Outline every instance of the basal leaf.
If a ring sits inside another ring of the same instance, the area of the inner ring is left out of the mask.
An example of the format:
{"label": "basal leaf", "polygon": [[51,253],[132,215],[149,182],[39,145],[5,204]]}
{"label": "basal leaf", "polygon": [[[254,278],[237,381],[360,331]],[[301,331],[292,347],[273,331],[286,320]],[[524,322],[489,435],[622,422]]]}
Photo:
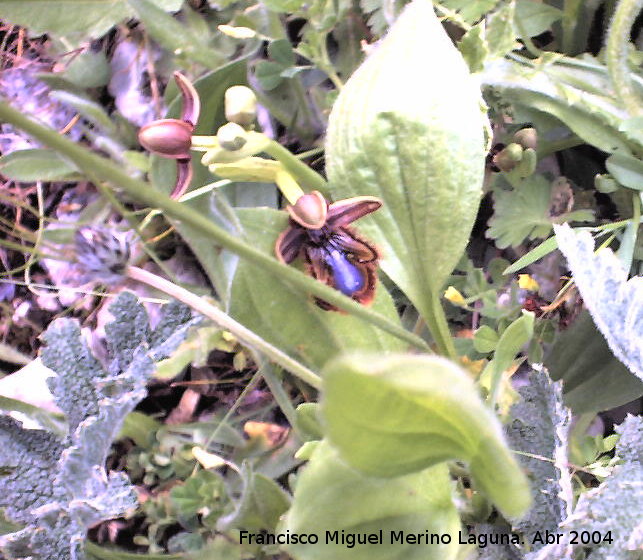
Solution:
{"label": "basal leaf", "polygon": [[[230,314],[240,322],[274,345],[311,366],[319,368],[338,353],[354,349],[388,351],[402,351],[404,343],[355,317],[340,313],[325,311],[319,308],[310,297],[289,289],[266,272],[244,261],[240,261],[232,284]],[[288,221],[286,213],[265,209],[239,209],[237,213],[243,226],[243,234],[249,243],[271,255],[274,255],[274,244],[280,232],[286,228]],[[400,322],[391,299],[383,286],[379,284],[373,306],[374,310],[396,322]]]}
{"label": "basal leaf", "polygon": [[[382,269],[406,294],[428,322],[433,320],[433,297],[438,293],[464,251],[479,204],[485,155],[483,135],[485,116],[480,110],[480,92],[459,52],[440,24],[429,0],[416,0],[407,6],[386,36],[347,82],[333,107],[329,120],[326,149],[328,178],[338,198],[371,194],[382,199],[383,207],[376,213],[364,219],[360,228],[383,249]],[[418,79],[418,68],[425,74],[441,77],[431,83]]]}
{"label": "basal leaf", "polygon": [[576,233],[567,225],[555,227],[559,247],[565,256],[577,287],[596,325],[605,338],[614,355],[629,368],[631,372],[643,380],[643,278],[638,276],[627,280],[627,274],[618,259],[610,249],[605,248],[594,254],[594,241],[588,232]]}
{"label": "basal leaf", "polygon": [[514,458],[505,445],[500,424],[480,398],[469,376],[451,362],[441,358],[427,356],[355,354],[335,360],[325,368],[322,407],[330,442],[339,450],[340,456],[352,466],[369,475],[389,477],[417,471],[448,460],[461,460],[468,463],[475,483],[507,515],[520,516],[527,508],[530,501],[528,485]]}
{"label": "basal leaf", "polygon": [[[312,533],[319,536],[319,543],[311,545],[292,544],[283,548],[297,560],[452,560],[458,552],[457,533],[460,527],[459,517],[452,501],[448,471],[444,464],[411,474],[385,479],[367,477],[346,465],[327,442],[323,441],[317,447],[308,464],[298,478],[292,506],[286,515],[280,531],[299,534]],[[425,532],[451,536],[451,544],[412,544],[392,540],[397,533],[407,535]],[[360,544],[342,542],[342,534],[378,534],[382,531],[382,543]],[[338,504],[350,504],[350,507],[338,507]]]}
{"label": "basal leaf", "polygon": [[609,173],[622,185],[639,191],[643,190],[643,161],[625,152],[617,151],[608,158],[605,164]]}

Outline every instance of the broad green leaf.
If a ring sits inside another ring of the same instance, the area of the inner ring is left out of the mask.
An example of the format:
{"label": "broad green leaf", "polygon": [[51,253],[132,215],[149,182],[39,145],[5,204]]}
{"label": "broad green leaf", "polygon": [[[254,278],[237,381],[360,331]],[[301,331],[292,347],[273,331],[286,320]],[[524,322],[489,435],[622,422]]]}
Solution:
{"label": "broad green leaf", "polygon": [[615,180],[622,185],[631,189],[643,191],[643,161],[627,153],[621,151],[617,151],[608,158],[605,163],[607,170]]}
{"label": "broad green leaf", "polygon": [[450,9],[457,11],[462,18],[468,23],[472,24],[477,22],[486,13],[493,9],[498,4],[497,0],[446,0],[441,4]]}
{"label": "broad green leaf", "polygon": [[520,30],[524,32],[527,37],[534,37],[548,30],[555,21],[557,21],[563,17],[563,11],[545,3],[534,0],[516,0],[516,18],[521,24]]}
{"label": "broad green leaf", "polygon": [[556,235],[560,249],[566,258],[579,292],[596,325],[605,338],[614,355],[629,368],[631,372],[643,380],[643,277],[637,276],[628,280],[626,272],[618,259],[610,249],[604,248],[594,254],[594,243],[590,234],[584,231],[577,234],[567,225],[556,227]]}
{"label": "broad green leaf", "polygon": [[30,149],[16,151],[0,158],[0,174],[16,181],[30,182],[37,181],[52,181],[63,180],[77,173],[77,168],[52,149]]}
{"label": "broad green leaf", "polygon": [[643,383],[636,376],[632,375],[624,365],[614,357],[603,337],[596,328],[589,314],[585,310],[570,328],[560,333],[545,360],[546,365],[553,380],[564,381],[563,389],[566,404],[571,407],[575,414],[590,413],[614,408],[635,400],[643,394]]}
{"label": "broad green leaf", "polygon": [[296,57],[289,39],[279,39],[271,42],[268,46],[268,56],[276,62],[286,67],[293,66],[296,62]]}
{"label": "broad green leaf", "polygon": [[263,90],[270,91],[276,88],[283,80],[281,73],[284,69],[284,66],[276,62],[268,61],[261,61],[256,65],[255,74]]}
{"label": "broad green leaf", "polygon": [[[269,342],[312,367],[321,368],[327,361],[343,351],[354,349],[388,351],[399,351],[404,349],[404,343],[355,317],[336,312],[325,311],[319,308],[310,297],[291,290],[269,274],[244,261],[240,261],[232,285],[231,294],[230,315]],[[288,225],[287,213],[264,209],[237,209],[245,239],[252,245],[270,255],[274,255],[274,244],[278,236]],[[391,299],[384,286],[379,284],[373,306],[374,310],[399,324],[399,319]]]}
{"label": "broad green leaf", "polygon": [[643,116],[639,116],[637,117],[633,117],[623,121],[619,127],[619,130],[625,134],[628,138],[643,146]]}
{"label": "broad green leaf", "polygon": [[594,217],[586,211],[577,211],[560,214],[554,217],[550,215],[550,211],[552,192],[552,185],[541,175],[533,175],[523,180],[517,188],[509,190],[498,188],[494,189],[494,215],[489,221],[489,226],[486,236],[495,239],[497,248],[504,248],[521,244],[526,239],[543,238],[550,234],[553,223],[564,222],[568,220],[589,221]]}
{"label": "broad green leaf", "polygon": [[303,4],[303,0],[266,0],[265,5],[270,11],[279,12],[293,12],[298,10]]}
{"label": "broad green leaf", "polygon": [[530,501],[529,489],[524,476],[504,441],[500,424],[489,408],[482,402],[470,377],[461,369],[445,359],[429,356],[355,354],[335,360],[325,368],[322,407],[329,439],[347,463],[368,475],[390,477],[418,471],[447,460],[460,460],[468,463],[475,484],[507,515],[520,516],[527,508]]}
{"label": "broad green leaf", "polygon": [[[326,148],[328,178],[339,198],[371,194],[382,199],[383,207],[376,213],[363,219],[361,229],[382,248],[382,269],[405,293],[430,325],[434,320],[434,299],[460,258],[468,241],[480,199],[485,156],[483,132],[486,117],[480,110],[480,86],[472,79],[461,55],[444,31],[428,0],[416,0],[407,6],[387,35],[351,77],[339,95],[330,115]],[[431,83],[417,79],[418,67],[425,74],[441,77]]]}
{"label": "broad green leaf", "polygon": [[248,463],[244,463],[241,470],[243,489],[239,500],[234,511],[230,514],[219,519],[216,527],[220,530],[227,530],[238,527],[253,530],[265,530],[273,533],[281,515],[285,513],[291,503],[289,497],[283,489],[274,481],[261,474],[254,472]]}
{"label": "broad green leaf", "polygon": [[[296,560],[452,560],[457,556],[460,520],[451,498],[451,484],[446,466],[441,465],[403,476],[385,479],[367,477],[346,465],[328,443],[325,441],[318,445],[309,463],[298,478],[291,509],[287,513],[279,532],[289,531],[293,534],[316,534],[320,540],[317,544],[309,545],[294,544],[284,546],[285,551]],[[451,544],[421,543],[411,544],[392,540],[401,533],[405,535],[434,533],[451,536]],[[371,534],[379,536],[381,531],[382,543],[349,546],[341,540],[342,535]]]}
{"label": "broad green leaf", "polygon": [[506,100],[519,106],[554,116],[585,141],[611,154],[617,150],[630,151],[630,139],[618,129],[627,115],[612,92],[612,87],[605,67],[597,63],[566,58],[561,55],[540,64],[520,58],[496,60],[488,63],[482,75],[483,86],[492,88]]}
{"label": "broad green leaf", "polygon": [[109,81],[111,73],[109,64],[103,51],[96,52],[88,50],[75,57],[68,65],[63,73],[63,77],[75,85],[85,89],[105,86]]}
{"label": "broad green leaf", "polygon": [[224,61],[218,53],[207,45],[208,37],[200,37],[187,27],[161,9],[154,3],[148,0],[126,0],[137,17],[141,21],[152,38],[170,52],[201,64],[207,68],[213,69],[219,67]]}
{"label": "broad green leaf", "polygon": [[515,6],[516,7],[514,0],[503,5],[487,17],[487,42],[491,57],[502,57],[516,48],[519,44],[516,40],[516,32],[514,28]]}
{"label": "broad green leaf", "polygon": [[[125,0],[3,0],[0,4],[0,18],[8,22],[26,27],[33,33],[52,33],[59,36],[74,34],[90,38],[97,38],[102,36],[114,25],[133,16]],[[183,0],[158,0],[156,3],[159,8],[169,11],[179,10]]]}
{"label": "broad green leaf", "polygon": [[479,352],[484,353],[492,352],[495,349],[499,339],[497,332],[487,325],[483,325],[475,331],[473,341],[474,348]]}
{"label": "broad green leaf", "polygon": [[484,21],[469,29],[458,43],[458,47],[469,67],[469,70],[473,73],[478,72],[483,69],[485,60],[489,53],[489,47],[486,40],[485,25]]}

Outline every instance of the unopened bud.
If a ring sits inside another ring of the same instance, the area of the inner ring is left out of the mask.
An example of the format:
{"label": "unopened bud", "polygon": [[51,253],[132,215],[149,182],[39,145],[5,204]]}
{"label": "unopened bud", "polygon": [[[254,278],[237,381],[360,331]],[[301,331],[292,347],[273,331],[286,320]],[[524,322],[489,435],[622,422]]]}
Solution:
{"label": "unopened bud", "polygon": [[163,157],[174,159],[186,159],[190,158],[191,139],[194,127],[191,123],[176,119],[164,119],[154,121],[144,126],[139,130],[138,137],[140,144],[149,151]]}
{"label": "unopened bud", "polygon": [[304,227],[310,229],[319,229],[325,224],[327,217],[327,211],[328,205],[322,194],[316,190],[312,192],[301,196],[297,200],[294,205],[287,206],[287,210],[292,219]]}
{"label": "unopened bud", "polygon": [[249,88],[245,86],[232,86],[226,90],[224,98],[225,100],[225,116],[228,121],[232,122],[244,127],[248,127],[252,125],[256,117],[256,110],[257,100],[253,91]]}
{"label": "unopened bud", "polygon": [[493,162],[501,171],[508,172],[514,169],[523,156],[523,150],[521,146],[515,143],[512,143],[507,146],[493,158]]}
{"label": "unopened bud", "polygon": [[228,123],[220,127],[217,132],[217,137],[220,147],[229,151],[236,151],[242,148],[247,143],[246,132],[240,125],[233,122],[228,122]]}
{"label": "unopened bud", "polygon": [[529,148],[536,150],[537,146],[538,136],[536,129],[530,127],[528,128],[524,128],[516,132],[513,137],[514,142],[526,149]]}

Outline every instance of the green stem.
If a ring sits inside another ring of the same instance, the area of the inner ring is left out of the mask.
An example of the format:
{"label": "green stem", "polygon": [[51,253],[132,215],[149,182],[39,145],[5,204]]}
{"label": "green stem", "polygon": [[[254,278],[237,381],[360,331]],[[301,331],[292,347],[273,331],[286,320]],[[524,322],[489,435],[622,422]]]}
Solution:
{"label": "green stem", "polygon": [[239,341],[260,351],[272,360],[316,389],[321,389],[321,380],[319,376],[283,352],[268,343],[263,339],[236,321],[228,315],[202,298],[185,289],[141,268],[130,266],[127,271],[127,276],[131,278],[161,291],[184,303],[211,320],[218,326],[232,333]]}
{"label": "green stem", "polygon": [[629,37],[631,28],[638,14],[643,6],[643,0],[620,0],[616,6],[612,20],[608,31],[606,45],[606,55],[607,67],[618,97],[622,102],[630,115],[635,116],[641,113],[641,101],[634,88],[633,82],[628,64]]}
{"label": "green stem", "polygon": [[267,154],[278,160],[291,175],[300,183],[311,189],[320,191],[323,195],[328,195],[328,185],[324,178],[309,167],[288,150],[274,140],[272,140],[268,146],[264,150]]}
{"label": "green stem", "polygon": [[449,358],[454,361],[458,362],[458,356],[454,346],[447,320],[438,293],[432,292],[429,297],[428,304],[429,309],[422,315],[433,338],[440,354]]}
{"label": "green stem", "polygon": [[[5,103],[0,102],[0,119],[16,126],[67,157],[83,170],[88,170],[119,187],[135,200],[150,207],[159,209],[172,218],[183,222],[211,237],[213,242],[229,250],[266,271],[278,280],[286,283],[297,289],[315,296],[363,320],[424,351],[430,350],[426,342],[387,318],[358,303],[336,290],[310,277],[293,267],[286,266],[234,236],[212,222],[207,217],[153,189],[149,184],[129,176],[117,165],[107,159],[92,153],[56,132],[31,120]],[[322,178],[296,159],[292,154],[275,143],[293,160],[317,177],[317,189]]]}

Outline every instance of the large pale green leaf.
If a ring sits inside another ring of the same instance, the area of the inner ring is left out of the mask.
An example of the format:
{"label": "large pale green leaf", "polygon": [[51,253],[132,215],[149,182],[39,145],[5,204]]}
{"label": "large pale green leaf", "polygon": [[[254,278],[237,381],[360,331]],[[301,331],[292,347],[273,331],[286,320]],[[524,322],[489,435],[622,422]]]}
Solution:
{"label": "large pale green leaf", "polygon": [[[402,351],[405,347],[404,343],[355,317],[341,313],[325,311],[319,308],[311,298],[289,288],[264,271],[244,261],[240,261],[232,285],[230,312],[233,317],[274,345],[311,366],[319,368],[339,353],[356,349],[378,351]],[[277,237],[288,225],[287,213],[265,209],[241,209],[237,211],[247,241],[267,254],[274,255],[274,244]],[[399,324],[399,318],[389,295],[383,286],[379,285],[373,306],[374,310]]]}
{"label": "large pale green leaf", "polygon": [[[363,231],[382,248],[382,269],[407,295],[427,321],[432,321],[433,299],[464,252],[476,214],[480,198],[485,156],[483,133],[485,115],[481,111],[479,87],[470,75],[466,64],[435,16],[431,3],[427,0],[416,0],[407,6],[385,38],[351,77],[340,94],[330,115],[326,149],[328,178],[338,197],[373,195],[383,199],[383,208],[363,220]],[[435,80],[425,80],[426,76],[434,76]]]}
{"label": "large pale green leaf", "polygon": [[563,14],[562,10],[541,2],[534,0],[516,0],[516,18],[520,24],[520,30],[528,37],[532,37],[540,34],[549,29],[552,23],[562,18]]}
{"label": "large pale green leaf", "polygon": [[447,460],[461,460],[468,463],[475,483],[506,515],[519,516],[527,509],[530,501],[529,489],[525,477],[504,442],[500,424],[488,407],[483,404],[472,381],[464,371],[445,359],[429,356],[394,355],[387,357],[369,354],[356,354],[335,360],[325,368],[322,408],[330,441],[350,465],[372,476],[395,476],[420,470]]}
{"label": "large pale green leaf", "polygon": [[[0,18],[8,22],[26,27],[33,33],[53,33],[57,35],[79,34],[85,37],[94,38],[102,36],[114,25],[134,15],[125,0],[1,0],[0,5]],[[179,10],[183,0],[157,0],[156,5],[163,10],[174,11]]]}
{"label": "large pale green leaf", "polygon": [[[459,518],[451,497],[451,485],[446,465],[440,465],[416,473],[389,479],[370,478],[352,469],[342,461],[326,441],[320,443],[297,481],[292,507],[287,514],[281,530],[297,534],[311,533],[319,537],[319,543],[311,545],[292,544],[283,548],[296,560],[451,560],[456,556],[458,549]],[[393,536],[402,532],[406,535],[434,533],[451,536],[451,544],[392,542]],[[374,534],[378,539],[381,532],[383,542],[350,546],[350,541],[341,542],[342,533],[350,538],[356,534]],[[336,532],[338,538],[334,541],[330,539]]]}

